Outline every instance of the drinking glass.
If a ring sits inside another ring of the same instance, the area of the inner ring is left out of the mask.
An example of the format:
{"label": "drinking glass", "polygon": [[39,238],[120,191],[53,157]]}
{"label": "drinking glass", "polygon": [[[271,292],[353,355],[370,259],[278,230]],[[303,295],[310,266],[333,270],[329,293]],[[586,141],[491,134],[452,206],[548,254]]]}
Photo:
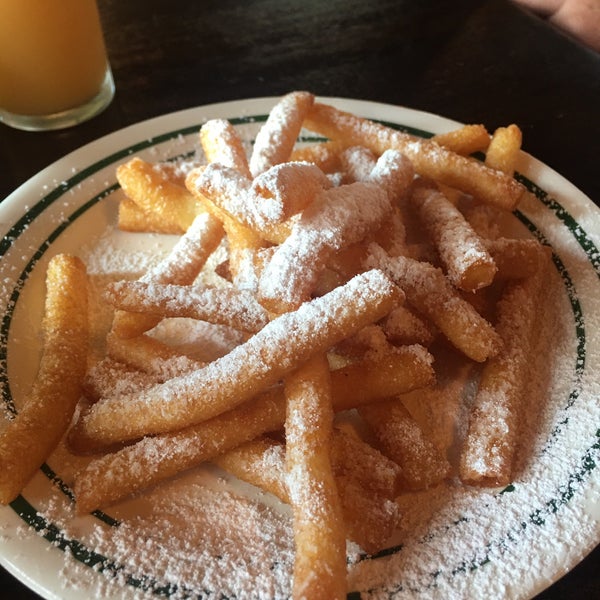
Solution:
{"label": "drinking glass", "polygon": [[0,0],[0,122],[16,128],[35,131],[69,127],[91,118],[109,105],[114,95],[115,87],[108,59],[96,0]]}

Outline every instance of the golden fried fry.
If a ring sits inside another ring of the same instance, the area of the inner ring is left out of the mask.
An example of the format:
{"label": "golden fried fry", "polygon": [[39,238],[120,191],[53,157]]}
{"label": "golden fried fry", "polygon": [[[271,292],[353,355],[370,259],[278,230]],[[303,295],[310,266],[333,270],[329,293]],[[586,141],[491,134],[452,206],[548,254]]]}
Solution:
{"label": "golden fried fry", "polygon": [[366,552],[371,554],[385,549],[399,524],[401,519],[400,509],[395,500],[376,494],[371,493],[352,478],[341,475],[336,478],[337,487],[340,497],[346,525],[348,538],[356,543]]}
{"label": "golden fried fry", "polygon": [[400,488],[401,470],[398,464],[388,458],[364,440],[350,427],[340,427],[334,428],[332,440],[332,463],[336,476],[357,482],[363,490],[369,494],[390,499],[395,498]]}
{"label": "golden fried fry", "polygon": [[224,119],[211,119],[204,124],[201,129],[199,135],[201,144],[206,158],[209,163],[218,163],[236,169],[239,173],[245,177],[250,178],[251,176],[245,149],[235,127],[228,121]]}
{"label": "golden fried fry", "polygon": [[387,194],[380,186],[370,183],[357,182],[323,191],[319,196],[302,214],[300,220],[295,223],[291,234],[276,250],[260,276],[257,299],[269,310],[275,313],[281,313],[299,306],[309,299],[319,275],[334,252],[361,240],[368,232],[378,228],[392,209]]}
{"label": "golden fried fry", "polygon": [[441,134],[437,134],[432,137],[432,141],[455,153],[467,156],[479,151],[485,151],[488,147],[490,143],[490,136],[486,128],[480,124],[467,124],[457,129]]}
{"label": "golden fried fry", "polygon": [[107,356],[132,368],[156,377],[160,380],[164,381],[196,369],[202,368],[205,364],[184,354],[182,354],[172,347],[146,335],[141,335],[134,338],[121,338],[110,332],[106,339],[106,350]]}
{"label": "golden fried fry", "polygon": [[399,347],[381,356],[367,357],[363,360],[332,372],[332,376],[335,406],[337,411],[346,410],[367,404],[379,399],[392,397],[398,393],[397,389],[402,389],[406,392],[413,388],[422,388],[432,383],[435,379],[435,375],[432,365],[432,357],[424,347],[417,345]]}
{"label": "golden fried fry", "polygon": [[68,428],[81,393],[86,366],[88,333],[87,296],[87,281],[85,265],[77,258],[67,255],[57,255],[49,262],[46,278],[47,293],[42,327],[44,338],[42,355],[38,373],[30,393],[22,409],[0,434],[0,502],[6,504],[15,498],[54,449]]}
{"label": "golden fried fry", "polygon": [[135,202],[145,213],[152,213],[168,227],[181,231],[186,231],[202,207],[185,187],[173,182],[157,166],[147,162],[138,157],[134,157],[117,168],[117,179],[128,198]]}
{"label": "golden fried fry", "polygon": [[459,474],[463,482],[476,485],[505,486],[511,481],[512,467],[517,445],[519,423],[527,392],[527,376],[534,335],[540,316],[539,305],[546,278],[545,254],[540,250],[540,267],[535,275],[528,278],[509,281],[498,305],[498,318],[497,329],[503,340],[503,348],[497,356],[489,360],[483,368],[478,389],[470,414],[468,429],[460,459]]}
{"label": "golden fried fry", "polygon": [[[359,438],[339,429],[334,429],[332,440],[332,464],[341,504],[347,537],[368,552],[374,552],[383,548],[395,530],[399,517],[398,505],[392,500],[396,490],[400,470],[398,466]],[[284,444],[269,438],[262,437],[242,445],[216,458],[215,463],[235,476],[273,494],[286,503],[290,502],[286,477]],[[381,484],[379,480],[387,477],[385,483]]]}
{"label": "golden fried fry", "polygon": [[497,271],[497,268],[482,239],[478,236],[458,209],[438,190],[434,186],[420,185],[413,190],[410,200],[439,255],[451,282],[460,289],[471,292],[491,284]]}
{"label": "golden fried fry", "polygon": [[460,296],[440,270],[427,263],[400,256],[392,258],[380,249],[373,248],[373,253],[369,262],[370,266],[376,266],[384,270],[403,290],[406,294],[407,303],[434,323],[453,345],[475,361],[482,362],[498,353],[503,342],[491,324],[478,314],[472,306]]}
{"label": "golden fried fry", "polygon": [[386,547],[400,520],[401,515],[395,499],[400,485],[401,470],[399,466],[360,438],[352,429],[335,428],[332,440],[332,462],[349,538],[357,543],[366,552],[373,553]]}
{"label": "golden fried fry", "polygon": [[198,177],[194,178],[193,174],[188,177],[188,186],[192,187],[195,194],[199,194],[209,199],[231,219],[254,232],[260,237],[269,238],[269,230],[279,225],[308,206],[317,194],[331,186],[329,180],[318,167],[309,163],[293,163],[289,162],[272,167],[251,181],[243,176],[235,169],[216,163],[212,163],[200,171]]}
{"label": "golden fried fry", "polygon": [[250,159],[250,170],[253,176],[257,176],[271,167],[289,160],[291,154],[301,129],[304,119],[314,102],[314,96],[310,92],[296,91],[283,96],[271,110],[267,120],[257,134]]}
{"label": "golden fried fry", "polygon": [[402,153],[395,149],[388,149],[382,153],[368,175],[367,181],[376,183],[385,189],[391,202],[395,205],[402,200],[414,178],[414,169],[410,160]]}
{"label": "golden fried fry", "polygon": [[428,321],[423,319],[412,310],[409,306],[401,305],[393,310],[385,319],[382,324],[383,331],[388,339],[393,343],[398,344],[420,344],[426,347],[432,343],[437,333],[436,328]]}
{"label": "golden fried fry", "polygon": [[[226,233],[229,252],[229,270],[234,284],[239,288],[255,289],[254,259],[258,250],[265,246],[265,241],[261,235],[244,224],[237,221],[223,208],[218,204],[222,203],[215,197],[209,198],[198,189],[198,181],[204,180],[204,170],[209,169],[227,168],[216,164],[211,167],[203,167],[191,171],[186,178],[186,188],[203,204],[212,217],[221,223]],[[241,173],[230,167],[229,171],[232,176],[228,181],[226,187],[228,194],[234,197],[245,194],[250,184],[249,180]],[[215,190],[215,196],[222,190]],[[206,188],[204,192],[210,192]]]}
{"label": "golden fried fry", "polygon": [[[266,433],[280,429],[285,419],[285,403],[280,389],[274,389],[259,396],[252,402],[245,403],[232,410],[200,424],[174,432],[145,438],[132,445],[94,459],[76,477],[74,488],[79,514],[84,514],[109,505],[136,492],[147,488],[180,472],[209,460],[230,449]],[[94,441],[87,438],[83,429],[78,426],[71,440],[71,447],[81,452],[89,452],[96,447]]]}
{"label": "golden fried fry", "polygon": [[486,153],[485,164],[491,168],[498,170],[512,176],[518,159],[522,141],[522,132],[516,124],[512,124],[507,127],[502,127],[495,130]]}
{"label": "golden fried fry", "polygon": [[276,165],[254,178],[252,185],[252,191],[256,196],[259,203],[275,202],[277,206],[275,213],[279,215],[277,219],[271,218],[269,225],[276,225],[293,217],[310,205],[314,199],[323,189],[327,189],[332,186],[331,182],[317,166],[306,162],[288,162]]}
{"label": "golden fried fry", "polygon": [[314,143],[309,145],[296,148],[291,152],[290,161],[309,162],[316,165],[325,173],[329,174],[338,172],[342,167],[340,160],[340,152],[344,149],[344,145],[338,142],[327,141],[325,142]]}
{"label": "golden fried fry", "polygon": [[216,324],[228,325],[233,328],[248,332],[257,332],[268,322],[268,314],[250,292],[229,287],[217,288],[194,286],[179,286],[170,284],[150,283],[142,281],[120,281],[109,284],[106,288],[104,296],[109,303],[119,309],[131,312],[157,315],[162,318],[183,317],[201,320]]}
{"label": "golden fried fry", "polygon": [[88,369],[82,385],[82,393],[89,405],[105,396],[126,393],[132,394],[163,381],[158,375],[145,372],[107,356]]}
{"label": "golden fried fry", "polygon": [[285,447],[283,443],[268,437],[259,437],[224,453],[213,460],[216,464],[233,475],[274,495],[285,503],[289,503],[289,493],[286,479],[285,460]]}
{"label": "golden fried fry", "polygon": [[329,368],[325,356],[316,355],[285,380],[286,408],[286,465],[289,494],[294,516],[294,537],[296,548],[293,576],[293,594],[295,598],[330,599],[341,599],[346,597],[346,539],[341,506],[331,464],[331,441],[333,417]]}
{"label": "golden fried fry", "polygon": [[539,267],[540,255],[540,244],[537,240],[529,239],[503,238],[492,240],[485,240],[484,242],[498,269],[497,279],[515,279],[528,277],[534,275]]}
{"label": "golden fried fry", "polygon": [[341,151],[339,155],[345,182],[366,181],[369,179],[371,172],[375,166],[377,161],[377,157],[374,152],[367,148],[362,146],[352,146]]}
{"label": "golden fried fry", "polygon": [[452,152],[432,141],[420,139],[371,121],[321,103],[315,103],[307,116],[304,125],[307,129],[321,134],[332,140],[341,142],[349,146],[360,145],[371,149],[378,155],[391,148],[398,150],[406,155],[412,162],[416,172],[421,175],[470,194],[483,201],[507,210],[514,210],[525,190],[523,186],[507,174],[489,168],[477,161]]}

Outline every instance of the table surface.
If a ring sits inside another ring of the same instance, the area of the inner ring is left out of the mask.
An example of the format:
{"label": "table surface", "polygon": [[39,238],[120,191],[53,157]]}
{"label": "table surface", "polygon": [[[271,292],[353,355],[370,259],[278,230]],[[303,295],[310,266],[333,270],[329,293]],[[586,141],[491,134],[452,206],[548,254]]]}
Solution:
{"label": "table surface", "polygon": [[[198,3],[191,0],[98,0],[117,91],[114,101],[101,115],[74,128],[56,132],[32,133],[14,130],[0,124],[0,199],[6,196],[38,171],[84,144],[140,120],[199,105],[243,98],[280,95],[294,89],[306,89],[319,95],[349,97],[407,106],[466,122],[485,124],[489,130],[515,121],[523,129],[523,148],[563,175],[600,205],[600,178],[597,173],[600,150],[600,55],[562,34],[543,21],[506,2],[495,0],[414,1],[402,0],[304,0],[296,3],[282,0],[207,0]],[[598,598],[600,555],[599,547],[586,560],[538,597],[543,600]],[[0,589],[5,598],[38,598],[0,568]]]}

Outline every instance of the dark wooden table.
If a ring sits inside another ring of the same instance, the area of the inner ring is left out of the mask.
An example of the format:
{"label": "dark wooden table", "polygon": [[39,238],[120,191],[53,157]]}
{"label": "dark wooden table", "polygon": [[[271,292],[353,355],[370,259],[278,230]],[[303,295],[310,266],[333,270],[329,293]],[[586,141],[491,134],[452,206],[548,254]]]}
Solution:
{"label": "dark wooden table", "polygon": [[[294,89],[306,89],[320,95],[341,96],[398,104],[493,128],[515,121],[524,132],[524,149],[564,175],[600,205],[598,158],[600,154],[600,56],[507,2],[472,0],[435,1],[387,0],[302,0],[295,2],[283,0],[169,0],[99,0],[107,44],[118,92],[111,106],[97,118],[70,130],[45,133],[20,132],[0,125],[0,200],[44,167],[83,144],[132,123],[169,112],[208,103],[259,96],[279,95]],[[600,598],[600,549],[596,549],[584,562],[538,597],[543,600]],[[38,598],[0,568],[0,597]]]}

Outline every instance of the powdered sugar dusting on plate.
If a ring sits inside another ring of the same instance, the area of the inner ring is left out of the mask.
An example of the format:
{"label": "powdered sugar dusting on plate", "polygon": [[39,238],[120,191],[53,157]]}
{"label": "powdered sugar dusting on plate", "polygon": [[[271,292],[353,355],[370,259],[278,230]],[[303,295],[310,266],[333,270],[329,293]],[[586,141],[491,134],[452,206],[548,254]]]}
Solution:
{"label": "powdered sugar dusting on plate", "polygon": [[[89,517],[84,531],[81,522],[61,506],[59,498],[50,499],[43,511],[44,516],[60,526],[64,536],[82,541],[97,554],[108,558],[95,566],[102,576],[97,597],[117,597],[128,588],[136,599],[163,596],[167,590],[171,598],[200,597],[210,599],[229,597],[286,598],[289,594],[293,548],[289,515],[254,498],[231,491],[223,480],[206,468],[175,479],[136,502],[125,503],[115,511],[120,523],[112,527]],[[65,589],[87,593],[88,571],[68,553],[64,569]]]}

